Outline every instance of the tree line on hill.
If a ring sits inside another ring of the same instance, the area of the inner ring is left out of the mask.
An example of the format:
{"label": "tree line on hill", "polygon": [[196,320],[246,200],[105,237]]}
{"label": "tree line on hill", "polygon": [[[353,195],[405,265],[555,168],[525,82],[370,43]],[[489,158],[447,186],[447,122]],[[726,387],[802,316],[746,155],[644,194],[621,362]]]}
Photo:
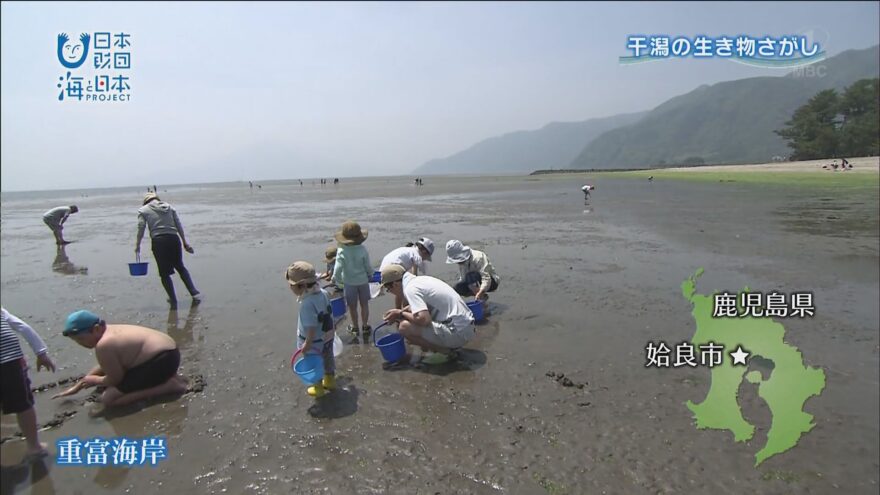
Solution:
{"label": "tree line on hill", "polygon": [[805,160],[853,156],[875,156],[880,154],[880,79],[860,79],[839,93],[833,89],[821,90],[805,104],[797,109],[784,128],[773,132],[788,141],[788,146],[792,149],[791,160]]}

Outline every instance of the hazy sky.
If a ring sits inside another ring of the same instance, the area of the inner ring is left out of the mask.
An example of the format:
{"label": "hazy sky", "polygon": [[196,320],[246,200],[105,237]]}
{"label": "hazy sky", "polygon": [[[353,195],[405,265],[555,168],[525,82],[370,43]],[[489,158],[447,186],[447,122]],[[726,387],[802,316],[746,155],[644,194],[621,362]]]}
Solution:
{"label": "hazy sky", "polygon": [[[648,109],[705,83],[780,73],[721,60],[677,60],[620,67],[618,57],[627,55],[626,35],[638,33],[692,36],[809,34],[832,55],[847,49],[869,47],[880,42],[878,2],[684,3],[231,3],[2,3],[2,147],[2,187],[3,191],[236,180],[406,174],[429,159],[448,156],[486,138],[517,130],[539,128],[552,121],[574,121]],[[130,33],[130,102],[58,101],[58,78],[66,73],[56,57],[57,34],[64,32],[76,41],[82,32]]]}

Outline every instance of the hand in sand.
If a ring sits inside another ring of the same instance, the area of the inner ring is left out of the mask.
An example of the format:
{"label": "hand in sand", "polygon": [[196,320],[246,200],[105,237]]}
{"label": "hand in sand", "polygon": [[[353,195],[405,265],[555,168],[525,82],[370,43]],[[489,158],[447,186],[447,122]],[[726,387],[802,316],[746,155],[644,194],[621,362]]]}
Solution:
{"label": "hand in sand", "polygon": [[52,399],[74,395],[82,389],[88,386],[84,380],[79,380],[75,385],[60,393],[53,395]]}
{"label": "hand in sand", "polygon": [[56,368],[54,364],[50,358],[49,358],[47,353],[44,353],[37,356],[37,369],[38,373],[43,367],[50,371],[55,372]]}

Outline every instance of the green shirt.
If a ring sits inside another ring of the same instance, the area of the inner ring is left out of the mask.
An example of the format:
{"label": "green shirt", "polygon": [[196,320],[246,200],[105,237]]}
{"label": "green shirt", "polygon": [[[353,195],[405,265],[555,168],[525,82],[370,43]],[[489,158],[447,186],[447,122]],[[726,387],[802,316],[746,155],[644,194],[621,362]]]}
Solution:
{"label": "green shirt", "polygon": [[332,280],[339,284],[355,286],[367,284],[373,272],[370,262],[368,253],[366,249],[363,245],[340,245],[337,254]]}

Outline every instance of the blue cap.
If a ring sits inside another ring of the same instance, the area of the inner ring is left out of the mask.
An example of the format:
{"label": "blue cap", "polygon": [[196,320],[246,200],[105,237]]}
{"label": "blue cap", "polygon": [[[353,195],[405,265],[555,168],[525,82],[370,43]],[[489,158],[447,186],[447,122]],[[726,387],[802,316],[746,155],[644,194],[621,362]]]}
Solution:
{"label": "blue cap", "polygon": [[67,319],[65,325],[62,335],[68,336],[89,330],[101,321],[99,317],[93,313],[87,310],[80,310],[70,314]]}

